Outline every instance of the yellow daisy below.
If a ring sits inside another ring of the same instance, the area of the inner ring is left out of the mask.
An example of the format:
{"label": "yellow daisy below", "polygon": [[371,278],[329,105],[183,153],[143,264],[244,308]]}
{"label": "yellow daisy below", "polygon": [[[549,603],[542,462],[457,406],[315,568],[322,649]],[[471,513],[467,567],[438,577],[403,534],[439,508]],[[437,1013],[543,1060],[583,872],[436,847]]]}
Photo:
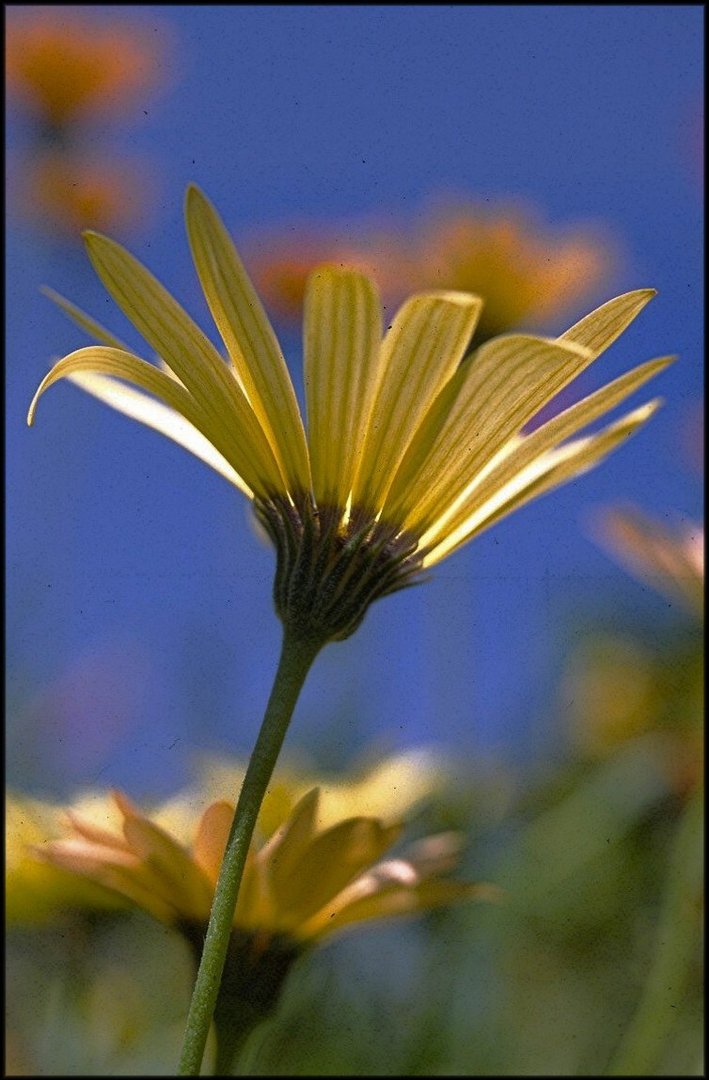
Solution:
{"label": "yellow daisy below", "polygon": [[[372,919],[418,912],[463,899],[493,898],[496,892],[491,886],[464,883],[441,877],[457,863],[459,838],[450,832],[431,836],[412,844],[406,852],[394,858],[382,858],[401,836],[402,824],[368,816],[348,817],[322,829],[318,827],[319,788],[305,794],[270,838],[251,845],[232,926],[260,953],[270,947],[299,949],[333,933]],[[73,835],[35,847],[36,858],[102,887],[182,931],[191,940],[201,945],[235,808],[225,800],[212,803],[200,817],[190,846],[178,842],[170,831],[142,813],[124,794],[113,794],[122,821],[119,829],[106,827],[76,813],[69,813]]]}
{"label": "yellow daisy below", "polygon": [[673,600],[677,599],[689,611],[701,619],[704,613],[704,553],[705,541],[703,525],[688,522],[673,530],[647,516],[635,507],[608,508],[598,520],[595,530],[602,545],[633,573]]}
{"label": "yellow daisy below", "polygon": [[648,402],[596,433],[572,439],[671,362],[668,356],[640,365],[559,414],[528,435],[522,432],[537,413],[614,342],[655,293],[647,288],[610,300],[556,339],[514,333],[494,338],[466,356],[484,302],[475,295],[448,291],[421,292],[405,302],[383,334],[381,304],[374,284],[360,272],[326,265],[310,275],[305,302],[304,341],[307,434],[279,343],[223,224],[204,194],[193,186],[187,192],[186,219],[193,258],[207,302],[229,355],[226,362],[203,332],[148,271],[120,245],[94,232],[86,233],[87,252],[104,285],[158,356],[163,367],[142,360],[84,313],[54,294],[55,300],[101,344],[71,352],[54,366],[38,388],[27,419],[31,424],[39,395],[64,376],[106,403],[170,437],[210,465],[248,496],[278,551],[274,599],[283,624],[302,640],[321,643],[347,637],[355,630],[373,600],[411,584],[418,575],[514,509],[594,466],[652,415],[660,401]]}
{"label": "yellow daisy below", "polygon": [[[67,803],[48,802],[10,791],[6,799],[6,914],[9,925],[41,925],[73,912],[122,908],[136,903],[135,890],[117,889],[106,864],[107,884],[99,883],[100,874],[77,873],[73,864],[68,868],[51,852],[71,853],[80,840],[79,851],[87,856],[86,834],[111,838],[108,848],[121,848],[126,808],[132,804],[104,790],[87,790]],[[282,765],[269,785],[258,816],[256,849],[264,847],[288,820],[303,797],[318,788],[316,828],[320,833],[348,819],[377,819],[387,828],[395,822],[410,820],[416,808],[444,785],[448,776],[448,765],[443,755],[429,747],[418,747],[383,757],[379,755],[368,768],[361,768],[346,776],[323,774],[302,758]],[[193,839],[214,834],[213,828],[199,824],[209,807],[222,806],[242,786],[246,769],[244,762],[201,754],[198,781],[140,815],[168,837],[171,847],[194,853]],[[178,891],[173,898],[169,888],[163,890],[175,904],[168,910],[160,899],[160,889],[147,907],[153,914],[172,922],[195,915]],[[213,808],[204,821],[224,821]],[[98,847],[92,853],[101,859]]]}
{"label": "yellow daisy below", "polygon": [[[409,812],[441,779],[439,767],[427,753],[410,753],[389,759],[352,781],[331,779],[297,797],[304,785],[295,773],[283,772],[271,792],[273,798],[260,817],[256,838],[249,847],[238,903],[228,928],[225,962],[215,1005],[216,1075],[231,1075],[231,1062],[252,1029],[274,1010],[294,962],[324,939],[373,920],[420,913],[455,902],[498,899],[501,891],[491,885],[457,881],[448,876],[458,863],[461,837],[449,832],[425,837],[392,854]],[[140,909],[181,933],[199,962],[234,810],[231,802],[207,800],[199,785],[144,814],[122,793],[91,792],[65,809],[11,795],[8,840],[11,857],[7,883],[10,917],[19,922],[50,918],[63,912],[131,907]]]}

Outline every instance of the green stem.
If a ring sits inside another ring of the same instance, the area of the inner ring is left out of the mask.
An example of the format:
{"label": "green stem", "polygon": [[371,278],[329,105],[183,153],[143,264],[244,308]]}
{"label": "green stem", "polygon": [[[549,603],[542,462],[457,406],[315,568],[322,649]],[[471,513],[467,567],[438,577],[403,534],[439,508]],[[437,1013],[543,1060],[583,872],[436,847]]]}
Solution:
{"label": "green stem", "polygon": [[698,792],[689,803],[679,823],[670,862],[658,929],[656,951],[637,1010],[607,1073],[611,1076],[637,1076],[652,1075],[685,998],[689,972],[698,955],[699,947],[700,903],[703,845],[702,841],[703,805],[702,793]]}
{"label": "green stem", "polygon": [[216,888],[200,963],[189,1011],[178,1075],[199,1076],[209,1030],[218,997],[232,926],[238,893],[249,846],[261,805],[276,762],[298,697],[311,666],[324,642],[297,637],[285,630],[280,661],[258,738],[249,762],[236,808]]}

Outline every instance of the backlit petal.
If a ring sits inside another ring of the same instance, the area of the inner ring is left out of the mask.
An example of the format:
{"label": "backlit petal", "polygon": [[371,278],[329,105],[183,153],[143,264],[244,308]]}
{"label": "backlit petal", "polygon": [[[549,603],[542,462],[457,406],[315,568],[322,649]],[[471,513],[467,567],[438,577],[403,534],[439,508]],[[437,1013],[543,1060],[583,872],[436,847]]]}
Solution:
{"label": "backlit petal", "polygon": [[298,932],[305,938],[317,937],[325,934],[330,935],[346,928],[376,919],[420,913],[443,905],[470,900],[497,901],[501,896],[500,889],[484,884],[471,884],[445,880],[425,880],[413,886],[395,883],[384,885],[377,883],[367,890],[368,880],[355,882],[350,891],[345,891],[301,928]]}
{"label": "backlit petal", "polygon": [[[481,507],[509,484],[534,461],[605,414],[673,361],[673,357],[664,357],[641,365],[596,391],[550,420],[528,436],[511,440],[488,465],[485,471],[475,478],[454,507],[437,521],[422,538],[421,546],[430,548],[425,565],[430,565],[444,556],[439,553],[436,558],[431,550],[445,537],[460,529],[465,521],[478,513]],[[451,550],[446,543],[444,552]]]}
{"label": "backlit petal", "polygon": [[42,287],[41,291],[61,309],[63,313],[91,337],[102,344],[114,348],[130,352],[127,346],[95,320],[71,302],[49,287]]}
{"label": "backlit petal", "polygon": [[308,434],[313,474],[313,488],[316,499],[323,504],[345,507],[351,490],[373,397],[377,386],[382,328],[381,304],[375,285],[361,274],[325,265],[312,273],[306,289],[304,316],[304,366],[308,421]]}
{"label": "backlit petal", "polygon": [[[233,444],[235,456],[239,459],[238,471],[253,490],[285,491],[285,486],[267,438],[244,394],[226,365],[209,340],[172,297],[144,266],[117,243],[99,234],[90,232],[85,235],[88,253],[96,270],[107,289],[151,346],[172,369],[209,419],[212,426],[222,432],[222,437]],[[261,484],[253,484],[244,472],[243,459],[252,462],[251,472],[261,478]]]}
{"label": "backlit petal", "polygon": [[226,844],[234,816],[234,807],[226,801],[220,801],[211,804],[201,817],[193,846],[193,856],[196,863],[212,883],[216,884]]}
{"label": "backlit petal", "polygon": [[660,401],[656,399],[640,407],[596,434],[573,441],[541,455],[520,471],[516,471],[512,481],[466,518],[427,554],[424,565],[433,565],[475,535],[529,501],[591,469],[646,422],[659,407]]}
{"label": "backlit petal", "polygon": [[295,926],[312,915],[359,874],[379,858],[394,842],[400,831],[400,826],[385,826],[376,819],[354,818],[339,823],[315,837],[301,853],[300,858],[288,871],[277,863],[271,866],[270,878],[284,927]]}
{"label": "backlit petal", "polygon": [[381,508],[397,469],[418,426],[443,386],[454,374],[470,341],[482,304],[479,298],[464,293],[438,292],[417,295],[408,300],[398,312],[382,344],[380,381],[367,424],[359,471],[356,477],[352,498],[353,504],[377,511]]}
{"label": "backlit petal", "polygon": [[310,487],[309,463],[304,430],[293,386],[277,338],[226,229],[215,209],[198,188],[189,186],[186,202],[186,219],[190,244],[196,269],[213,317],[223,339],[242,386],[287,480],[290,490],[308,491]]}
{"label": "backlit petal", "polygon": [[[512,435],[516,434],[556,393],[580,373],[594,358],[591,352],[574,344],[524,335],[510,335],[491,340],[466,359],[438,399],[445,399],[450,387],[455,396],[442,421],[435,405],[422,423],[397,474],[384,509],[385,520],[403,520],[405,528],[423,532],[445,511]],[[449,404],[442,400],[441,411]]]}
{"label": "backlit petal", "polygon": [[[70,354],[55,364],[37,389],[28,412],[28,424],[32,424],[39,399],[48,387],[65,376],[102,375],[124,380],[156,396],[172,410],[184,417],[185,421],[203,435],[214,448],[231,466],[238,453],[229,432],[216,425],[180,383],[146,361],[123,351],[102,346],[90,346]],[[238,485],[243,490],[260,489],[261,481],[250,460],[245,457],[236,476],[247,475]],[[170,437],[185,445],[189,437],[187,427],[180,431],[178,424]],[[200,440],[193,440],[193,445],[187,447],[196,453]],[[148,423],[147,414],[144,408],[141,420]],[[154,414],[154,427],[159,423],[158,414]],[[101,396],[107,400],[104,383]],[[137,410],[138,403],[134,399],[132,406]],[[215,459],[209,462],[215,468]],[[91,391],[95,393],[95,383]]]}
{"label": "backlit petal", "polygon": [[607,349],[622,333],[656,294],[655,289],[640,289],[623,294],[607,302],[580,320],[560,336],[559,340],[574,342],[591,350],[596,357]]}
{"label": "backlit petal", "polygon": [[248,486],[223,456],[203,434],[174,409],[132,388],[104,375],[86,373],[67,376],[70,382],[125,415],[140,422],[167,437],[197,457],[250,498],[253,494]]}

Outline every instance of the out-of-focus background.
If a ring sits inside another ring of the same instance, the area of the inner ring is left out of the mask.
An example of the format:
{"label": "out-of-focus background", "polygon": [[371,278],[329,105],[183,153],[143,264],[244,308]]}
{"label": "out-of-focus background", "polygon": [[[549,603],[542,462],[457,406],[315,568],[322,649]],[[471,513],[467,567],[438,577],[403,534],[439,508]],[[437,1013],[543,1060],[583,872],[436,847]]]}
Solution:
{"label": "out-of-focus background", "polygon": [[[271,604],[273,561],[237,492],[178,448],[63,384],[42,400],[34,429],[25,427],[26,406],[53,360],[88,341],[39,290],[52,286],[141,351],[141,343],[93,274],[78,237],[83,226],[105,230],[141,258],[217,341],[190,259],[182,216],[185,187],[195,180],[215,202],[260,284],[300,391],[299,301],[304,274],[319,259],[333,256],[372,268],[390,305],[431,284],[478,289],[488,296],[491,332],[519,326],[556,335],[596,305],[625,290],[653,286],[659,294],[620,340],[564,395],[563,406],[649,357],[673,353],[680,358],[637,403],[659,393],[666,402],[653,421],[596,471],[519,511],[435,569],[430,582],[375,605],[355,638],[325,650],[308,682],[288,738],[290,751],[329,771],[420,744],[433,744],[453,760],[451,784],[427,812],[467,833],[467,875],[501,881],[518,899],[503,915],[478,908],[433,916],[417,927],[370,930],[318,954],[294,977],[270,1040],[254,1050],[255,1071],[554,1073],[602,1069],[618,1046],[651,971],[676,831],[700,781],[701,627],[695,609],[656,575],[631,572],[605,526],[608,510],[631,503],[673,535],[697,536],[702,517],[703,13],[701,6],[109,6],[6,7],[7,60],[7,763],[12,789],[61,802],[83,789],[117,786],[150,804],[190,781],[197,751],[244,758],[253,744],[276,662],[280,629]],[[165,1071],[189,987],[178,946],[162,929],[120,923],[71,931],[71,969],[85,986],[79,1003],[46,974],[67,968],[67,939],[49,928],[19,932],[14,944],[18,993],[13,1019],[18,1072]],[[651,1068],[692,1071],[698,1059],[698,999],[690,963],[679,1017]],[[182,973],[151,1014],[149,976],[167,957]],[[39,1012],[24,1006],[38,996],[45,1013],[40,1042],[27,1035]],[[120,999],[126,1015],[114,1018],[107,1004]]]}

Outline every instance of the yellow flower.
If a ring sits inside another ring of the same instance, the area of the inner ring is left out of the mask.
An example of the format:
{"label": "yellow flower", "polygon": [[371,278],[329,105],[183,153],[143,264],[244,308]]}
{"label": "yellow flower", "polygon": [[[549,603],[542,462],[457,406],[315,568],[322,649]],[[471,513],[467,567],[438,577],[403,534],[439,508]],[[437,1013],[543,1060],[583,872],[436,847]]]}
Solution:
{"label": "yellow flower", "polygon": [[[357,923],[392,915],[414,913],[458,900],[495,895],[491,887],[467,884],[441,877],[457,862],[458,840],[453,834],[442,834],[419,841],[398,857],[382,859],[399,837],[403,825],[368,816],[348,817],[322,829],[318,820],[319,789],[315,788],[302,797],[278,829],[267,840],[260,836],[251,846],[234,919],[234,927],[264,948],[272,941],[299,947]],[[208,917],[234,808],[226,801],[211,803],[193,828],[192,844],[185,846],[154,818],[142,814],[124,794],[113,793],[122,819],[120,831],[71,813],[72,836],[36,847],[37,858],[106,888],[200,942]]]}
{"label": "yellow flower", "polygon": [[59,360],[39,386],[27,419],[31,424],[39,395],[65,375],[101,400],[165,434],[201,458],[248,496],[278,552],[274,602],[287,630],[313,643],[341,639],[354,632],[372,601],[413,583],[425,570],[514,509],[594,466],[652,415],[660,401],[645,403],[597,433],[571,439],[671,362],[668,356],[642,364],[525,435],[523,430],[541,408],[613,343],[654,294],[649,288],[621,295],[590,314],[557,339],[518,334],[497,337],[465,356],[483,305],[479,297],[461,292],[435,291],[415,295],[402,305],[382,339],[382,312],[375,285],[361,273],[328,265],[312,273],[305,302],[304,357],[308,424],[306,433],[287,368],[271,326],[220,218],[202,193],[192,186],[187,195],[187,228],[195,265],[208,303],[229,355],[226,363],[203,332],[147,270],[121,246],[96,232],[85,234],[89,255],[104,284],[164,364],[164,369],[136,357],[109,332],[60,297],[59,305],[102,344],[78,350]]}
{"label": "yellow flower", "polygon": [[659,592],[680,603],[691,612],[702,618],[704,607],[704,530],[701,525],[690,523],[674,531],[653,520],[635,508],[608,509],[599,521],[595,530],[599,540],[612,555],[636,576],[652,585]]}
{"label": "yellow flower", "polygon": [[122,22],[101,22],[65,9],[43,11],[10,20],[7,27],[6,58],[7,87],[47,124],[57,127],[89,115],[121,112],[135,102],[155,83],[160,71],[160,55],[154,37]]}
{"label": "yellow flower", "polygon": [[[229,1074],[228,1063],[253,1026],[273,1010],[294,960],[325,938],[376,919],[415,914],[458,901],[499,899],[499,891],[494,886],[456,881],[446,876],[457,865],[461,838],[452,832],[429,836],[392,855],[390,850],[400,837],[403,821],[361,814],[335,817],[335,805],[342,803],[349,785],[341,781],[335,785],[334,799],[322,799],[318,787],[310,790],[289,807],[295,777],[286,775],[276,779],[277,799],[264,809],[250,847],[229,938],[226,961],[215,1012],[217,1036],[217,1075]],[[72,809],[66,817],[70,833],[59,839],[37,838],[33,850],[37,866],[144,911],[183,934],[199,961],[226,841],[234,814],[233,804],[219,800],[198,811],[204,792],[197,789],[184,793],[145,815],[124,795],[114,792],[113,807],[107,808],[104,800],[87,804],[87,814]],[[351,786],[350,801],[353,805],[381,801],[394,780],[414,779],[407,796],[413,804],[434,776],[418,776],[422,764],[404,756],[360,778]],[[76,891],[76,906],[93,906],[91,896]],[[397,793],[400,809],[407,800]]]}
{"label": "yellow flower", "polygon": [[658,775],[664,775],[669,790],[683,798],[702,784],[703,776],[704,741],[703,736],[703,656],[696,642],[673,649],[669,655],[655,652],[635,639],[615,634],[593,636],[582,643],[572,654],[560,690],[559,696],[574,744],[584,758],[599,760],[618,752],[624,745],[633,744],[656,761]]}
{"label": "yellow flower", "polygon": [[[357,770],[346,778],[319,774],[305,761],[281,763],[267,790],[259,815],[259,831],[266,839],[286,820],[298,802],[308,791],[317,786],[320,792],[318,820],[321,827],[328,827],[347,817],[364,816],[393,820],[409,815],[416,806],[444,785],[449,771],[443,756],[432,748],[416,747],[380,759],[371,767]],[[163,826],[178,830],[185,838],[188,834],[185,824],[193,820],[196,805],[229,798],[241,788],[245,772],[245,764],[204,755],[198,764],[199,785],[161,807],[158,819]]]}
{"label": "yellow flower", "polygon": [[[107,791],[89,791],[62,805],[9,792],[6,802],[6,913],[11,923],[41,923],[77,909],[126,905],[114,888],[109,889],[42,856],[55,841],[64,844],[72,835],[76,840],[75,822],[102,835],[120,836],[124,820],[123,809]],[[388,825],[410,816],[413,810],[444,783],[448,771],[442,756],[431,748],[413,748],[378,760],[374,765],[346,777],[320,775],[303,761],[282,764],[269,786],[258,818],[258,843],[263,846],[287,821],[302,798],[317,785],[319,792],[317,824],[322,831],[350,818],[376,818]],[[177,843],[189,849],[199,821],[212,804],[224,805],[243,784],[245,765],[204,754],[198,764],[198,782],[151,809],[149,820]]]}

